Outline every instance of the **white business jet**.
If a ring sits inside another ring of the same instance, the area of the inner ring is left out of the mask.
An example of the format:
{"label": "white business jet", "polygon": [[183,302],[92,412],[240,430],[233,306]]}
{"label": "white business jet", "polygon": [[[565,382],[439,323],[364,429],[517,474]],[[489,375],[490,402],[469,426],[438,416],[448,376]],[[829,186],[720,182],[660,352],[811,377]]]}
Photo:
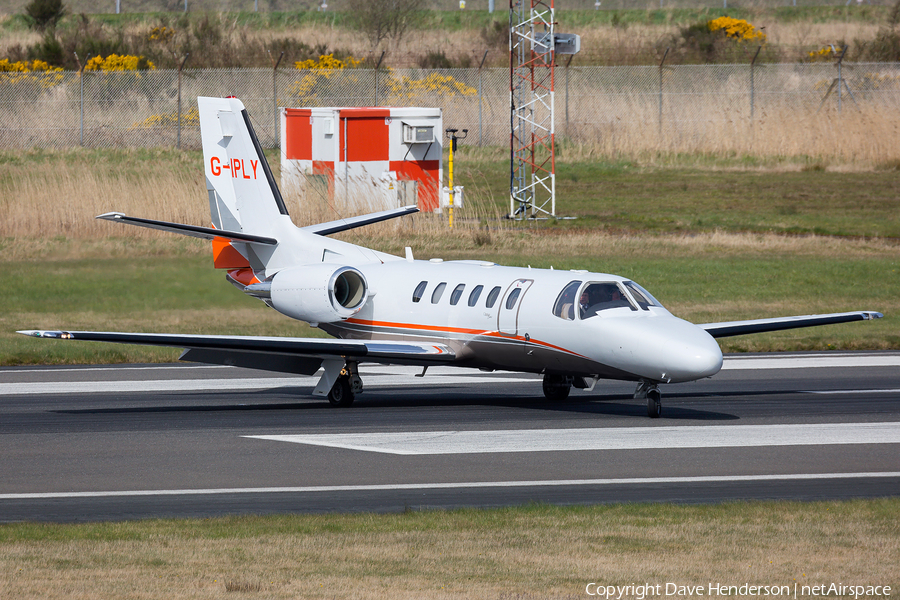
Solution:
{"label": "white business jet", "polygon": [[215,267],[228,269],[228,281],[283,314],[320,328],[337,339],[67,331],[20,331],[35,337],[180,347],[186,349],[180,360],[312,375],[323,369],[313,395],[326,396],[335,406],[348,406],[363,389],[357,366],[364,362],[423,366],[442,365],[543,374],[543,391],[548,399],[565,399],[573,387],[591,390],[600,378],[638,382],[634,398],[646,399],[650,418],[661,416],[659,384],[691,381],[716,375],[724,360],[715,338],[728,336],[877,318],[882,314],[865,311],[695,325],[671,315],[645,288],[623,277],[599,273],[507,267],[481,261],[414,260],[409,249],[402,258],[330,238],[330,234],[416,212],[413,206],[298,229],[292,222],[244,107],[237,98],[198,98],[206,178],[213,228],[177,224],[108,213],[97,218],[213,240]]}

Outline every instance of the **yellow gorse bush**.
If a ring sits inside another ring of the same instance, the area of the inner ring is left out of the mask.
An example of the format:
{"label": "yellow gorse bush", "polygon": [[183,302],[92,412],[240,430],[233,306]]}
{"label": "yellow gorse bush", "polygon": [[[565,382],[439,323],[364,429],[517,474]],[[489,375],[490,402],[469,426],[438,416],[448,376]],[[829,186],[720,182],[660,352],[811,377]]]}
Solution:
{"label": "yellow gorse bush", "polygon": [[809,61],[823,61],[839,56],[843,49],[839,47],[835,47],[831,45],[827,45],[817,51],[808,52]]}
{"label": "yellow gorse bush", "polygon": [[391,78],[388,84],[388,88],[395,97],[411,99],[423,96],[433,96],[452,97],[457,95],[466,96],[472,96],[478,93],[476,89],[456,80],[451,75],[442,75],[438,73],[432,73],[421,79],[416,79],[404,76],[399,79]]}
{"label": "yellow gorse bush", "polygon": [[156,70],[155,64],[141,56],[123,55],[112,54],[104,58],[99,56],[91,58],[87,63],[84,69],[86,71],[116,72],[135,71],[142,70],[141,68],[144,64],[148,70]]}
{"label": "yellow gorse bush", "polygon": [[707,26],[712,33],[723,29],[726,36],[739,41],[758,42],[762,43],[766,41],[766,35],[762,32],[756,30],[754,26],[745,20],[725,16],[712,20],[708,21]]}
{"label": "yellow gorse bush", "polygon": [[297,70],[338,70],[346,68],[357,68],[362,62],[362,60],[357,60],[352,57],[348,57],[344,60],[333,57],[333,53],[326,55],[320,55],[317,60],[311,59],[295,62],[294,65]]}
{"label": "yellow gorse bush", "polygon": [[29,63],[28,61],[18,61],[14,63],[10,63],[8,59],[2,59],[0,62],[0,72],[24,73],[33,72],[60,72],[64,70],[59,67],[54,67],[45,61],[35,60]]}
{"label": "yellow gorse bush", "polygon": [[[130,129],[177,126],[178,122],[178,113],[176,112],[152,115],[140,122],[133,123],[130,127]],[[191,107],[188,111],[181,114],[181,125],[184,127],[199,127],[199,113],[197,107]]]}
{"label": "yellow gorse bush", "polygon": [[49,65],[49,63],[40,60],[11,62],[7,59],[1,59],[0,64],[0,84],[7,86],[17,86],[16,89],[24,91],[30,90],[36,93],[49,89],[63,82],[64,76],[62,68]]}
{"label": "yellow gorse bush", "polygon": [[175,36],[175,30],[165,26],[157,26],[150,30],[147,39],[150,41],[166,43],[170,41]]}

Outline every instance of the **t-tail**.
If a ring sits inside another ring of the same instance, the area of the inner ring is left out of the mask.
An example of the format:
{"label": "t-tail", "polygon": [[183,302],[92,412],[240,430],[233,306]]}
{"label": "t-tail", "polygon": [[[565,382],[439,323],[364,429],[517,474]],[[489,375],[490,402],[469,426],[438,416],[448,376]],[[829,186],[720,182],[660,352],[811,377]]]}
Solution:
{"label": "t-tail", "polygon": [[[128,216],[118,213],[106,213],[99,218],[212,240],[214,267],[228,270],[228,280],[246,292],[273,304],[270,295],[275,274],[282,273],[279,281],[295,283],[311,279],[323,279],[322,285],[328,288],[350,281],[350,287],[366,289],[364,278],[357,268],[366,264],[379,263],[400,258],[326,237],[331,234],[361,226],[417,212],[417,207],[410,206],[303,227],[295,227],[254,130],[249,113],[239,99],[199,97],[198,101],[205,177],[210,209],[212,227],[193,226]],[[275,308],[302,320],[317,321],[320,315],[308,315],[306,310]],[[338,318],[348,318],[339,310]]]}

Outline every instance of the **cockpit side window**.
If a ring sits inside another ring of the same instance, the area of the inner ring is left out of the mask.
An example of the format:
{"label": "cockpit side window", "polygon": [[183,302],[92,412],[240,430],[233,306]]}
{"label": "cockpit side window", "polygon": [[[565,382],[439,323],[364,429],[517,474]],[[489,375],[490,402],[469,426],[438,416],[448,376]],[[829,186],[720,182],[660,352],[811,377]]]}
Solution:
{"label": "cockpit side window", "polygon": [[567,320],[575,320],[575,311],[577,291],[583,282],[576,280],[567,284],[560,293],[556,300],[553,309],[553,314],[558,317]]}
{"label": "cockpit side window", "polygon": [[579,301],[579,314],[581,319],[586,319],[597,315],[600,311],[614,308],[627,307],[634,311],[639,310],[631,302],[625,292],[615,282],[591,283],[583,289]]}
{"label": "cockpit side window", "polygon": [[639,285],[632,281],[626,281],[624,284],[628,289],[641,309],[646,310],[651,306],[661,306],[661,304],[646,290]]}
{"label": "cockpit side window", "polygon": [[417,286],[414,291],[412,297],[412,301],[417,304],[421,299],[424,294],[425,290],[427,286],[427,281],[421,281]]}

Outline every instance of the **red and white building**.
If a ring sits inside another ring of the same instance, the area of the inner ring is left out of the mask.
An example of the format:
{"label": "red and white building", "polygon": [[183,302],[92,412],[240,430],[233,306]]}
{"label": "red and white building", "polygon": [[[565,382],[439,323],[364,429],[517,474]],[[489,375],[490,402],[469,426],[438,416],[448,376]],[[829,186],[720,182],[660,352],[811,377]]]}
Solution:
{"label": "red and white building", "polygon": [[317,107],[313,108],[283,108],[281,114],[282,188],[298,190],[302,199],[314,193],[327,200],[329,204],[343,211],[373,211],[414,204],[424,211],[438,210],[442,173],[442,114],[440,108],[394,107],[349,108]]}

